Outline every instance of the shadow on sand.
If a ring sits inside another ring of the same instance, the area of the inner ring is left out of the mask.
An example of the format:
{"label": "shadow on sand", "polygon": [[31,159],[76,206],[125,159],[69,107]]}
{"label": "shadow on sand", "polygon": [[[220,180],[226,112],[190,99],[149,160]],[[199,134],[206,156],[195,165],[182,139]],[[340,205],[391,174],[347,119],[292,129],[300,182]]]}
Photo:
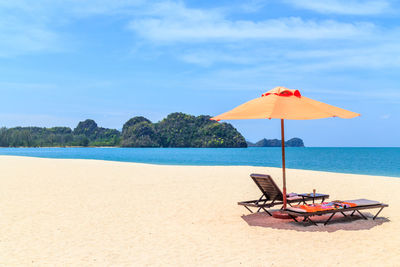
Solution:
{"label": "shadow on sand", "polygon": [[242,219],[250,226],[255,226],[276,229],[291,230],[307,232],[334,232],[340,230],[368,230],[374,227],[390,221],[389,219],[382,217],[378,217],[374,220],[371,219],[375,216],[368,212],[362,213],[369,219],[367,220],[363,219],[362,217],[357,215],[344,217],[343,215],[336,214],[325,227],[323,223],[329,218],[330,214],[321,216],[313,216],[311,219],[319,225],[317,227],[309,222],[302,222],[298,223],[290,219],[290,220],[277,219],[270,216],[264,212],[242,215]]}

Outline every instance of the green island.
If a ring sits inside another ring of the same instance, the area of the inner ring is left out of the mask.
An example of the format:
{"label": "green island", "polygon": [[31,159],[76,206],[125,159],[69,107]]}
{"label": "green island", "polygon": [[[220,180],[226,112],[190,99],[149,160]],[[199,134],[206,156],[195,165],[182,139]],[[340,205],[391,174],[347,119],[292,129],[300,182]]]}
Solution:
{"label": "green island", "polygon": [[108,146],[113,147],[227,147],[247,147],[247,144],[243,136],[229,123],[221,123],[210,120],[211,116],[202,115],[195,116],[177,112],[170,114],[160,122],[154,123],[143,117],[139,116],[131,118],[123,125],[122,132],[115,129],[110,129],[99,127],[95,121],[90,119],[79,122],[76,128],[72,130],[70,127],[54,127],[50,128],[36,127],[28,127],[0,128],[0,147],[67,147],[71,146],[88,147]]}
{"label": "green island", "polygon": [[[100,127],[97,124],[94,120],[89,119],[79,122],[76,128],[72,129],[68,127],[54,127],[50,128],[40,127],[28,127],[0,128],[0,147],[116,147],[175,147],[218,148],[263,147],[276,147],[281,146],[280,140],[274,139],[263,139],[258,142],[254,143],[245,140],[241,133],[230,124],[224,122],[222,123],[210,120],[211,116],[205,115],[195,116],[177,112],[170,114],[165,118],[159,122],[153,123],[148,119],[141,116],[137,116],[130,119],[123,125],[122,131]],[[293,138],[284,143],[289,147],[304,147],[303,141],[299,138]]]}

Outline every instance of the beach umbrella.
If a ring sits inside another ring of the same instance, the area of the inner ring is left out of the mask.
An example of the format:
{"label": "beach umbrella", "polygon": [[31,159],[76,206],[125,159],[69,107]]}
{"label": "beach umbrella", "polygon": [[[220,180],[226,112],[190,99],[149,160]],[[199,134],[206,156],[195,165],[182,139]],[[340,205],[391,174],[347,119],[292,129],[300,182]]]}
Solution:
{"label": "beach umbrella", "polygon": [[302,96],[299,90],[295,90],[282,87],[277,87],[265,93],[260,97],[249,101],[229,111],[214,117],[210,119],[218,121],[223,120],[254,119],[281,119],[282,155],[283,189],[283,208],[286,209],[286,177],[285,168],[284,121],[285,119],[294,120],[305,120],[326,118],[330,117],[349,118],[353,118],[360,115],[360,114],[346,110],[324,103]]}

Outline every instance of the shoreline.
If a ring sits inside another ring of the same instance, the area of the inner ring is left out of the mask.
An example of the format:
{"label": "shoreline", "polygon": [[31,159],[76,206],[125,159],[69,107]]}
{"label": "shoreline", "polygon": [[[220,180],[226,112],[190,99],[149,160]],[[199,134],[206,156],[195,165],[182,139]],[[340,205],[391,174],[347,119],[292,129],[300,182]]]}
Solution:
{"label": "shoreline", "polygon": [[[66,160],[89,160],[107,162],[127,163],[138,164],[150,165],[159,166],[176,166],[199,167],[247,167],[268,168],[272,168],[281,169],[281,167],[268,166],[250,165],[206,165],[176,164],[156,163],[138,162],[118,160],[97,159],[89,158],[56,158],[35,156],[15,155],[6,155],[0,154],[0,158],[3,157],[10,157],[33,158],[43,159]],[[400,178],[400,176],[383,175],[375,174],[370,174],[350,172],[342,172],[313,169],[308,169],[290,168],[286,167],[286,170],[290,170],[309,171],[321,172],[341,174],[371,176],[377,177],[396,178]]]}

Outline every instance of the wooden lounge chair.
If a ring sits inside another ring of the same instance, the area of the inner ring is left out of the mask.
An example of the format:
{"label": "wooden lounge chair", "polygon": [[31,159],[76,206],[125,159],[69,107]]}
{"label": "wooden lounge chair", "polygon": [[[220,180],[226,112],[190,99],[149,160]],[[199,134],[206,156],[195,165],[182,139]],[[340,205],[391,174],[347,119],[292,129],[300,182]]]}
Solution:
{"label": "wooden lounge chair", "polygon": [[[299,222],[299,220],[295,217],[303,217],[302,223],[308,221],[317,226],[317,223],[313,221],[310,217],[314,216],[328,214],[332,214],[324,223],[326,226],[331,220],[335,214],[339,213],[346,217],[349,216],[353,216],[356,211],[363,219],[367,220],[366,216],[360,212],[360,210],[373,209],[379,208],[379,210],[373,218],[374,221],[376,218],[383,209],[389,205],[376,201],[365,199],[357,199],[355,200],[347,200],[343,202],[347,202],[357,204],[353,207],[342,208],[329,210],[324,210],[312,212],[307,212],[298,208],[288,207],[284,212],[288,214],[294,221]],[[344,212],[351,212],[351,214],[347,214]]]}
{"label": "wooden lounge chair", "polygon": [[[277,205],[283,205],[283,195],[280,189],[269,175],[259,174],[251,174],[250,176],[256,184],[262,193],[261,197],[257,200],[253,200],[245,201],[238,202],[238,204],[243,206],[252,213],[254,212],[249,207],[257,208],[257,212],[264,211],[271,216],[272,215],[267,209]],[[323,201],[330,196],[321,194],[314,197],[301,196],[297,196],[287,197],[287,204],[290,205],[293,203],[299,204],[306,201],[316,199],[321,199],[323,203]]]}

